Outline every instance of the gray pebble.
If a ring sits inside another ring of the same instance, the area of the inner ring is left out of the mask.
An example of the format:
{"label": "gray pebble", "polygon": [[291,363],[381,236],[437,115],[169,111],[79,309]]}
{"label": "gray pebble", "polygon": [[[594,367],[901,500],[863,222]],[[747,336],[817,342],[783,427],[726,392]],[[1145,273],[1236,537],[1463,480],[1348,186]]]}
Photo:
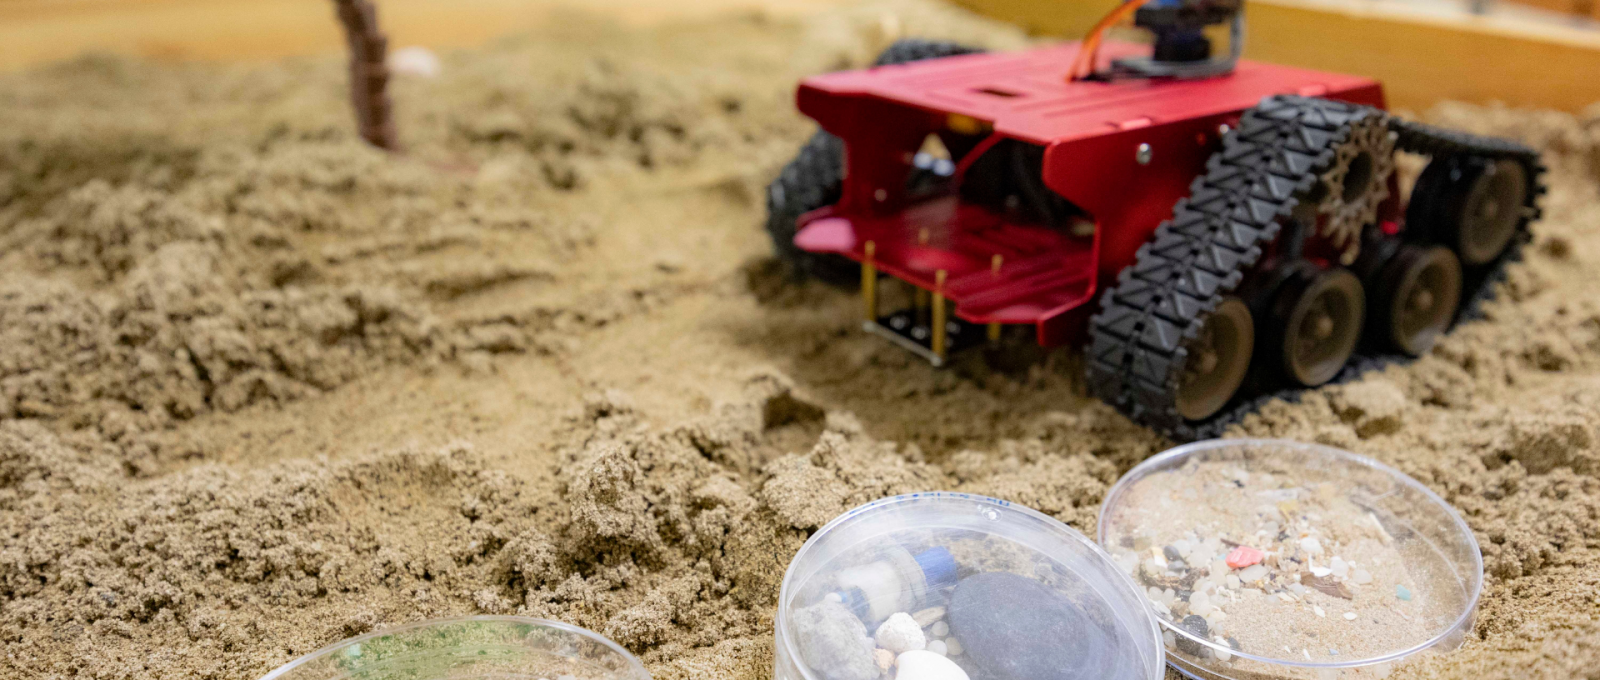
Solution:
{"label": "gray pebble", "polygon": [[801,659],[809,667],[831,680],[876,680],[880,673],[872,652],[873,646],[863,623],[841,603],[825,600],[815,605],[795,611],[792,618]]}

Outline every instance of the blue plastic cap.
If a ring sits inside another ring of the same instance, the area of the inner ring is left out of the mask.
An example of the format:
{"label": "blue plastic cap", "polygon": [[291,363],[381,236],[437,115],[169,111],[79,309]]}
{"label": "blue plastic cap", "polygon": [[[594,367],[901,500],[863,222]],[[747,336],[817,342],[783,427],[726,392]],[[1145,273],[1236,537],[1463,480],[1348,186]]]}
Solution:
{"label": "blue plastic cap", "polygon": [[956,564],[953,555],[945,547],[936,547],[918,554],[914,558],[922,571],[928,588],[933,589],[955,581],[957,574]]}

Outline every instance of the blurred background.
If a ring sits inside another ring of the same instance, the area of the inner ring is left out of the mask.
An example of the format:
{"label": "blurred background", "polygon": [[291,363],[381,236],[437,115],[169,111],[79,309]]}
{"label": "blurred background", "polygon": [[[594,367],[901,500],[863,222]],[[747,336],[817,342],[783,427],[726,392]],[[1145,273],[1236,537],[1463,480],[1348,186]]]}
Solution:
{"label": "blurred background", "polygon": [[[1384,80],[1396,107],[1419,109],[1444,99],[1579,111],[1600,99],[1600,0],[1251,0],[1247,10],[1250,23],[1246,57],[1371,76]],[[0,69],[12,70],[98,51],[169,60],[249,60],[331,52],[342,47],[329,0],[0,0]],[[378,0],[392,46],[467,47],[553,23],[572,11],[599,13],[630,24],[682,20],[728,11],[802,13],[833,5],[850,4],[846,0]],[[953,0],[974,11],[1021,24],[1040,36],[1075,37],[1084,31],[1117,0]]]}

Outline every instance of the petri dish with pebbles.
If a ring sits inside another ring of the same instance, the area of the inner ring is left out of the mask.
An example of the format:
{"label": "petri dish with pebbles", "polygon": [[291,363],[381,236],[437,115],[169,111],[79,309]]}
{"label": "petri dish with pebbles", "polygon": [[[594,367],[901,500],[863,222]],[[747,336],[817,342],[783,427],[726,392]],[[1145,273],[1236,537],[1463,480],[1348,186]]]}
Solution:
{"label": "petri dish with pebbles", "polygon": [[1418,655],[1456,649],[1470,627],[1482,585],[1483,567],[1479,547],[1469,528],[1443,500],[1411,478],[1374,460],[1331,447],[1277,440],[1213,440],[1180,447],[1147,460],[1124,476],[1106,497],[1099,520],[1099,540],[1125,574],[1133,578],[1160,622],[1169,663],[1190,678],[1235,680],[1281,678],[1319,680],[1383,678]]}
{"label": "petri dish with pebbles", "polygon": [[517,617],[482,616],[421,622],[380,631],[337,642],[293,661],[264,676],[262,680],[542,680],[650,680],[650,676],[636,658],[615,643],[590,631],[555,621]]}
{"label": "petri dish with pebbles", "polygon": [[782,584],[775,627],[775,677],[779,680],[1159,680],[1165,673],[1160,632],[1141,588],[1088,537],[1037,511],[996,499],[960,493],[930,492],[887,498],[852,510],[818,531],[793,558]]}

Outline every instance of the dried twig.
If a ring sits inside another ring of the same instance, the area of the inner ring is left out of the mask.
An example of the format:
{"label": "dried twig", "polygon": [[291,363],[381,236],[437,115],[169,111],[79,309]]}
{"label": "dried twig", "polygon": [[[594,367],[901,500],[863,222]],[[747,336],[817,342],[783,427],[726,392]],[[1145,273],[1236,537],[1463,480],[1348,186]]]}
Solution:
{"label": "dried twig", "polygon": [[392,113],[392,105],[387,93],[387,86],[390,76],[386,61],[388,39],[379,28],[376,9],[370,0],[334,0],[339,19],[344,28],[350,53],[350,82],[351,96],[361,136],[374,146],[391,151],[399,149]]}

